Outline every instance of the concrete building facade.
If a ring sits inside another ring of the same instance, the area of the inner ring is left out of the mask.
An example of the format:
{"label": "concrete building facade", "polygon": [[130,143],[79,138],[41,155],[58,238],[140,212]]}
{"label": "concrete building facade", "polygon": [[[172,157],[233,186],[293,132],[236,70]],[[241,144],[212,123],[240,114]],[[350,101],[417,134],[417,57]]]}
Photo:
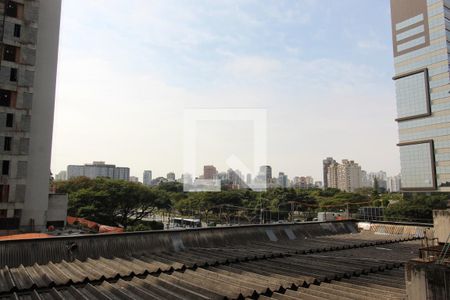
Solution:
{"label": "concrete building facade", "polygon": [[325,189],[329,187],[328,176],[328,170],[329,166],[337,162],[331,157],[327,157],[327,158],[323,160],[323,186]]}
{"label": "concrete building facade", "polygon": [[288,176],[283,172],[279,172],[278,178],[277,179],[277,183],[279,187],[283,188],[287,188],[288,186]]}
{"label": "concrete building facade", "polygon": [[[307,189],[314,188],[315,186],[314,179],[310,176],[295,176],[292,183],[293,185],[293,187],[301,189]],[[323,184],[320,181],[321,185]]]}
{"label": "concrete building facade", "polygon": [[144,170],[143,175],[143,184],[147,186],[150,186],[151,185],[152,177],[152,171],[150,170]]}
{"label": "concrete building facade", "polygon": [[174,172],[171,172],[167,173],[166,177],[169,182],[173,182],[176,181],[176,176]]}
{"label": "concrete building facade", "polygon": [[265,166],[260,166],[260,168],[258,176],[258,181],[263,182],[265,182],[268,187],[272,184],[272,167],[268,165],[263,165]]}
{"label": "concrete building facade", "polygon": [[381,189],[387,190],[387,173],[383,171],[379,171],[377,172],[370,172],[367,176],[371,187],[374,187],[375,183],[375,179],[377,182],[378,188]]}
{"label": "concrete building facade", "polygon": [[399,192],[401,189],[401,175],[395,175],[397,176],[392,176],[387,178],[387,190],[390,192]]}
{"label": "concrete building facade", "polygon": [[2,167],[0,187],[0,213],[2,217],[0,229],[11,229],[38,230],[46,228],[49,205],[49,188],[51,149],[56,81],[61,4],[60,0],[39,1],[35,0],[22,0],[10,1],[0,0],[0,160]]}
{"label": "concrete building facade", "polygon": [[215,167],[212,165],[205,165],[203,169],[203,179],[207,179],[211,180],[213,179],[217,179],[218,172],[217,171],[216,167]]}
{"label": "concrete building facade", "polygon": [[351,160],[344,159],[338,167],[338,184],[337,188],[343,191],[352,192],[361,187],[361,168],[358,164]]}
{"label": "concrete building facade", "polygon": [[338,188],[338,170],[339,164],[335,161],[333,161],[333,162],[329,164],[325,172],[327,180],[326,179],[327,185],[325,186],[324,184],[324,188]]}
{"label": "concrete building facade", "polygon": [[333,162],[328,166],[327,173],[328,188],[335,188],[339,189],[343,191],[352,192],[361,187],[362,179],[362,171],[360,166],[352,160],[343,159],[341,164]]}
{"label": "concrete building facade", "polygon": [[127,167],[117,167],[112,164],[107,164],[102,161],[95,161],[91,164],[79,165],[69,165],[67,168],[67,175],[68,179],[83,176],[93,179],[100,177],[110,178],[112,179],[129,181],[130,177],[130,169]]}
{"label": "concrete building facade", "polygon": [[450,191],[450,87],[449,60],[450,36],[448,32],[450,28],[450,3],[446,0],[391,0],[392,35],[395,70],[394,82],[396,87],[397,109],[397,118],[399,133],[399,144],[401,164],[402,191]]}
{"label": "concrete building facade", "polygon": [[63,181],[67,180],[67,171],[63,170],[64,171],[61,171],[57,174],[55,176],[55,181]]}

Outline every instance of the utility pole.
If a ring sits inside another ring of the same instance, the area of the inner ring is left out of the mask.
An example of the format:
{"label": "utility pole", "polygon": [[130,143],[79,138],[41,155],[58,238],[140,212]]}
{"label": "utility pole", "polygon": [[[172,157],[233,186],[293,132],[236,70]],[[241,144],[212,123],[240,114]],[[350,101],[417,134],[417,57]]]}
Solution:
{"label": "utility pole", "polygon": [[262,198],[260,198],[260,224],[263,224],[263,211],[262,202]]}
{"label": "utility pole", "polygon": [[261,204],[260,213],[260,224],[263,224],[263,209]]}
{"label": "utility pole", "polygon": [[293,219],[294,215],[294,207],[295,203],[296,202],[292,201],[287,202],[291,204],[290,222],[293,222],[294,218]]}
{"label": "utility pole", "polygon": [[278,210],[277,208],[278,212],[278,221],[280,221],[280,203],[278,206]]}

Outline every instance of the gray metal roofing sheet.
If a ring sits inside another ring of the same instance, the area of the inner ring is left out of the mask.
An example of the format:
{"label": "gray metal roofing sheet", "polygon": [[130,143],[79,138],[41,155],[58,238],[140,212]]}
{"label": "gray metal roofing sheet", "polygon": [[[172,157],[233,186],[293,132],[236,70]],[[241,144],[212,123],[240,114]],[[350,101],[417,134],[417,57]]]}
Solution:
{"label": "gray metal roofing sheet", "polygon": [[[264,237],[259,237],[248,243],[241,243],[240,239],[234,242],[220,243],[189,242],[190,246],[176,252],[167,248],[159,248],[158,252],[151,247],[134,251],[123,251],[118,255],[82,255],[74,257],[52,253],[56,260],[40,264],[36,255],[24,265],[20,264],[13,267],[5,266],[0,269],[0,298],[37,299],[215,299],[256,297],[260,295],[280,299],[326,297],[334,288],[337,292],[334,296],[346,298],[361,286],[362,296],[370,297],[374,294],[404,297],[404,278],[401,270],[389,270],[401,267],[403,262],[418,255],[419,242],[412,236],[405,237],[348,232],[347,223],[331,223],[332,225],[309,226],[308,230],[296,228],[288,228],[294,232],[297,239],[290,239],[282,226],[274,230],[279,238],[281,232],[286,236],[273,242],[266,234],[267,227],[257,228]],[[124,245],[123,236],[117,234],[118,245],[112,248],[113,253],[132,248]],[[324,227],[329,234],[329,226],[335,227],[338,234],[326,235],[321,231]],[[146,244],[142,237],[138,237],[140,245]],[[151,235],[151,241],[157,241],[156,235]],[[78,246],[89,248],[84,242]],[[113,244],[111,235],[107,244]],[[107,245],[99,242],[100,247]],[[46,249],[43,243],[40,249]],[[384,286],[385,292],[379,292]]]}

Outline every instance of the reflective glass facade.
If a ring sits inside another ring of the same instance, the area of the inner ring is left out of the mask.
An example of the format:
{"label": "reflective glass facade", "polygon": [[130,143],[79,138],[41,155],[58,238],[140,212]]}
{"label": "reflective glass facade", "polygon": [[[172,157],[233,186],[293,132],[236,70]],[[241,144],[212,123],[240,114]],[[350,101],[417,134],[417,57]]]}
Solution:
{"label": "reflective glass facade", "polygon": [[429,113],[428,85],[427,80],[426,71],[423,71],[396,79],[395,83],[396,87],[397,107],[398,118],[412,117]]}
{"label": "reflective glass facade", "polygon": [[450,191],[450,87],[449,64],[450,40],[450,0],[391,0],[392,34],[395,69],[395,82],[397,102],[397,119],[399,131],[399,143],[402,179],[402,191],[427,191],[431,190]]}
{"label": "reflective glass facade", "polygon": [[402,174],[402,188],[407,189],[421,188],[428,189],[434,189],[435,187],[433,156],[431,143],[422,143],[418,144],[413,144],[400,146]]}

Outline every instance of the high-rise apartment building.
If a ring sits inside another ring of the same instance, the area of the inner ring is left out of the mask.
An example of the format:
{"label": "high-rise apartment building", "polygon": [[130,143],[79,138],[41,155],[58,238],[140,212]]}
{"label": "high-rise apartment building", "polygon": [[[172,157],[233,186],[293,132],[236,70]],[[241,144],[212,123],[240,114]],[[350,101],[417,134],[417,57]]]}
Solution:
{"label": "high-rise apartment building", "polygon": [[211,180],[213,179],[217,179],[217,177],[218,173],[216,168],[212,165],[206,165],[204,166],[203,175],[203,179],[207,179]]}
{"label": "high-rise apartment building", "polygon": [[174,172],[171,172],[167,173],[166,177],[169,182],[174,182],[176,180],[176,176]]}
{"label": "high-rise apartment building", "polygon": [[259,175],[260,180],[265,180],[266,184],[270,184],[272,181],[272,170],[271,166],[267,165],[263,165],[265,166],[260,166]]}
{"label": "high-rise apartment building", "polygon": [[326,177],[327,186],[324,185],[324,188],[338,188],[338,170],[339,164],[335,161],[333,160],[328,166],[325,172],[325,168],[324,167],[324,172],[326,175],[327,176],[323,178],[325,179]]}
{"label": "high-rise apartment building", "polygon": [[323,160],[323,186],[324,188],[328,188],[329,187],[328,176],[328,167],[334,163],[336,163],[336,161],[331,157],[327,157],[327,158]]}
{"label": "high-rise apartment building", "polygon": [[397,119],[399,131],[399,144],[401,164],[401,185],[403,191],[450,191],[450,84],[449,65],[450,37],[448,33],[450,29],[450,3],[446,0],[391,0],[391,12],[395,74],[394,78],[396,90],[397,106]]}
{"label": "high-rise apartment building", "polygon": [[338,189],[349,192],[354,192],[356,189],[361,188],[361,168],[358,164],[351,160],[344,159],[338,167]]}
{"label": "high-rise apartment building", "polygon": [[64,171],[61,171],[57,174],[55,176],[55,180],[58,181],[63,181],[67,180],[67,171],[63,170]]}
{"label": "high-rise apartment building", "polygon": [[401,189],[401,175],[397,175],[397,176],[388,177],[387,180],[387,190],[390,192],[399,192]]}
{"label": "high-rise apartment building", "polygon": [[288,186],[288,176],[283,172],[279,172],[279,174],[277,179],[278,183],[277,181],[279,187],[283,188],[287,188]]}
{"label": "high-rise apartment building", "polygon": [[49,186],[51,149],[56,79],[61,4],[61,0],[48,0],[44,1],[30,0],[25,1],[21,0],[13,1],[0,0],[0,161],[2,170],[0,188],[0,229],[31,229],[38,230],[46,228],[49,212]]}
{"label": "high-rise apartment building", "polygon": [[230,188],[234,189],[238,189],[242,188],[246,186],[244,181],[241,179],[243,175],[242,174],[239,170],[234,170],[230,168],[230,169],[227,170],[227,180],[224,182],[229,185]]}
{"label": "high-rise apartment building", "polygon": [[117,167],[112,164],[107,164],[102,161],[95,161],[91,164],[79,165],[69,165],[67,168],[67,173],[68,179],[83,176],[93,179],[100,177],[110,178],[112,179],[129,181],[130,177],[130,169],[127,167]]}
{"label": "high-rise apartment building", "polygon": [[144,170],[143,175],[143,184],[147,186],[150,186],[151,185],[152,177],[152,171],[150,170]]}
{"label": "high-rise apartment building", "polygon": [[341,165],[336,162],[332,162],[328,168],[327,172],[328,188],[337,188],[343,191],[352,192],[361,187],[362,178],[361,177],[362,173],[361,168],[358,164],[351,160],[343,159]]}
{"label": "high-rise apartment building", "polygon": [[373,183],[370,178],[368,173],[364,170],[362,170],[361,173],[361,187],[367,188],[371,188],[373,187]]}
{"label": "high-rise apartment building", "polygon": [[378,171],[380,172],[372,172],[367,175],[372,187],[374,187],[375,183],[375,179],[377,182],[378,188],[386,190],[387,188],[387,176],[386,172],[382,171]]}
{"label": "high-rise apartment building", "polygon": [[295,176],[293,180],[293,185],[295,188],[306,189],[312,188],[315,187],[314,183],[314,179],[310,176],[300,176],[302,177]]}
{"label": "high-rise apartment building", "polygon": [[229,178],[228,173],[226,172],[219,172],[217,175],[217,179],[221,181],[222,183],[224,182],[228,182]]}
{"label": "high-rise apartment building", "polygon": [[248,185],[252,184],[252,173],[251,175],[250,173],[246,175],[246,184]]}

